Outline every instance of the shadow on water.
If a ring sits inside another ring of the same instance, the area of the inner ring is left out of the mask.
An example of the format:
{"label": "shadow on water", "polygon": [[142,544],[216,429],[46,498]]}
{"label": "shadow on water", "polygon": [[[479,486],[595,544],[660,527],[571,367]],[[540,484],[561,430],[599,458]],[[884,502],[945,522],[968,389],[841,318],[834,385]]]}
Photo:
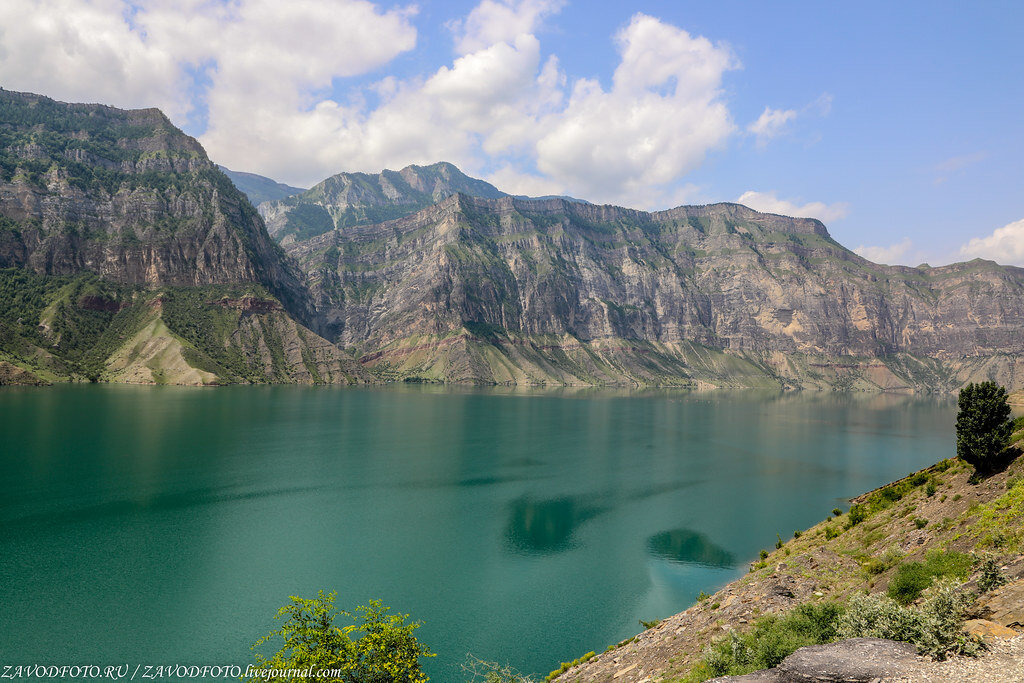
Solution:
{"label": "shadow on water", "polygon": [[709,567],[724,568],[731,568],[735,566],[735,560],[733,555],[713,542],[704,534],[684,528],[661,532],[648,538],[648,552],[657,557],[674,563],[685,564],[695,564]]}
{"label": "shadow on water", "polygon": [[512,503],[510,516],[506,532],[506,546],[513,552],[532,555],[557,553],[573,548],[575,544],[573,538],[576,531],[582,524],[606,511],[606,507],[590,505],[579,498],[565,497],[556,499],[538,501],[525,498],[520,498]]}

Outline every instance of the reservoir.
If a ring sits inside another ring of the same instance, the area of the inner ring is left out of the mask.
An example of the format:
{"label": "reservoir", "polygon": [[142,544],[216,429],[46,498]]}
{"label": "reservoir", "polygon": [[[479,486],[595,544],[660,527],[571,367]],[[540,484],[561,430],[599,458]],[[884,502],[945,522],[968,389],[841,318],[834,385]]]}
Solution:
{"label": "reservoir", "polygon": [[439,656],[426,661],[426,672],[438,683],[465,680],[459,667],[467,653],[535,674],[638,633],[645,622],[673,614],[745,572],[760,551],[825,518],[848,499],[955,453],[953,399],[861,394],[482,389],[417,385],[359,388],[268,386],[198,388],[73,385],[0,392],[0,664],[176,664],[247,665],[253,661],[250,645],[278,625],[272,617],[289,598],[337,590],[337,607],[349,610],[374,598],[424,624],[415,634]]}

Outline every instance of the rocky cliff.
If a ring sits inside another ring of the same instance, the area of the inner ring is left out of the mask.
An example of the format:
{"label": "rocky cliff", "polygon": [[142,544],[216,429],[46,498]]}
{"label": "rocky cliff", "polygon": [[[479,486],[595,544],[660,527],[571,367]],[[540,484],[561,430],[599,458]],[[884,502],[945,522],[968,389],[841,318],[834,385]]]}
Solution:
{"label": "rocky cliff", "polygon": [[183,286],[248,282],[262,283],[304,322],[310,314],[300,274],[293,269],[269,237],[255,209],[207,157],[199,143],[176,129],[158,109],[126,111],[100,105],[66,104],[35,95],[0,90],[0,267],[24,267],[45,275],[70,275],[87,270],[122,284]]}
{"label": "rocky cliff", "polygon": [[319,331],[330,339],[361,348],[363,361],[384,376],[483,382],[759,385],[950,390],[969,380],[991,377],[1016,388],[1024,385],[1024,270],[978,260],[939,268],[888,267],[871,263],[836,243],[819,221],[763,214],[735,204],[685,207],[654,213],[554,199],[480,198],[458,193],[410,216],[383,223],[335,230],[286,246],[304,268],[319,311]]}
{"label": "rocky cliff", "polygon": [[323,181],[304,193],[277,201],[263,202],[258,209],[265,219],[270,234],[283,243],[314,237],[334,229],[374,223],[406,216],[459,192],[474,196],[497,198],[506,194],[486,182],[467,176],[451,163],[441,162],[426,166],[410,165],[398,171],[385,170],[375,175],[360,173],[340,173]]}
{"label": "rocky cliff", "polygon": [[0,383],[25,383],[73,378],[197,384],[231,382],[346,382],[371,380],[352,358],[302,325],[312,323],[314,311],[300,272],[270,237],[253,205],[207,157],[200,144],[177,129],[156,109],[126,111],[100,105],[68,104],[35,95],[0,90],[0,364]]}

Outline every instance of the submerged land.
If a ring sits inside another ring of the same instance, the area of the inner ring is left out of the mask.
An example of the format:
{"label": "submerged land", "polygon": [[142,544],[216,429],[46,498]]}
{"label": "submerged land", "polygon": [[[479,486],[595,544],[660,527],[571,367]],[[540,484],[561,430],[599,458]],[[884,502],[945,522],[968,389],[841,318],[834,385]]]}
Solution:
{"label": "submerged land", "polygon": [[25,384],[85,380],[157,384],[435,382],[483,384],[798,388],[951,392],[971,381],[993,379],[1013,390],[1024,389],[1024,270],[984,261],[912,268],[871,263],[836,242],[820,221],[760,213],[738,204],[688,205],[654,213],[563,198],[515,198],[445,162],[371,174],[342,172],[304,191],[249,174],[221,170],[198,144],[155,109],[126,111],[95,104],[66,104],[35,94],[0,91],[0,338],[0,382]]}

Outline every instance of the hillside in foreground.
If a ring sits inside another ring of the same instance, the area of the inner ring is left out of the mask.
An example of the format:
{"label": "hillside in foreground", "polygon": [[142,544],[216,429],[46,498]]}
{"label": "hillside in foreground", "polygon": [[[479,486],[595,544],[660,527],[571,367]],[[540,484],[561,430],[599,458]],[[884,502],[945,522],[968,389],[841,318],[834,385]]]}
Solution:
{"label": "hillside in foreground", "polygon": [[[969,579],[964,589],[975,590],[982,573],[979,558],[992,558],[1010,584],[978,599],[967,615],[990,623],[968,622],[968,627],[994,641],[992,634],[1012,638],[1024,633],[1024,458],[1018,457],[1005,471],[973,483],[973,468],[959,460],[947,460],[852,500],[851,510],[835,515],[822,510],[825,521],[795,534],[779,529],[779,547],[751,563],[750,573],[711,595],[701,595],[693,607],[660,621],[657,625],[561,673],[559,683],[574,683],[706,680],[697,668],[709,645],[732,631],[747,633],[759,618],[786,613],[799,606],[844,603],[857,593],[887,594],[920,602],[907,575],[925,575],[916,586],[918,594],[937,576]],[[1019,419],[1014,437],[1018,449],[1024,445],[1024,426]],[[916,562],[925,568],[915,574],[906,569]],[[1024,661],[1016,660],[1017,671],[1024,671]]]}

